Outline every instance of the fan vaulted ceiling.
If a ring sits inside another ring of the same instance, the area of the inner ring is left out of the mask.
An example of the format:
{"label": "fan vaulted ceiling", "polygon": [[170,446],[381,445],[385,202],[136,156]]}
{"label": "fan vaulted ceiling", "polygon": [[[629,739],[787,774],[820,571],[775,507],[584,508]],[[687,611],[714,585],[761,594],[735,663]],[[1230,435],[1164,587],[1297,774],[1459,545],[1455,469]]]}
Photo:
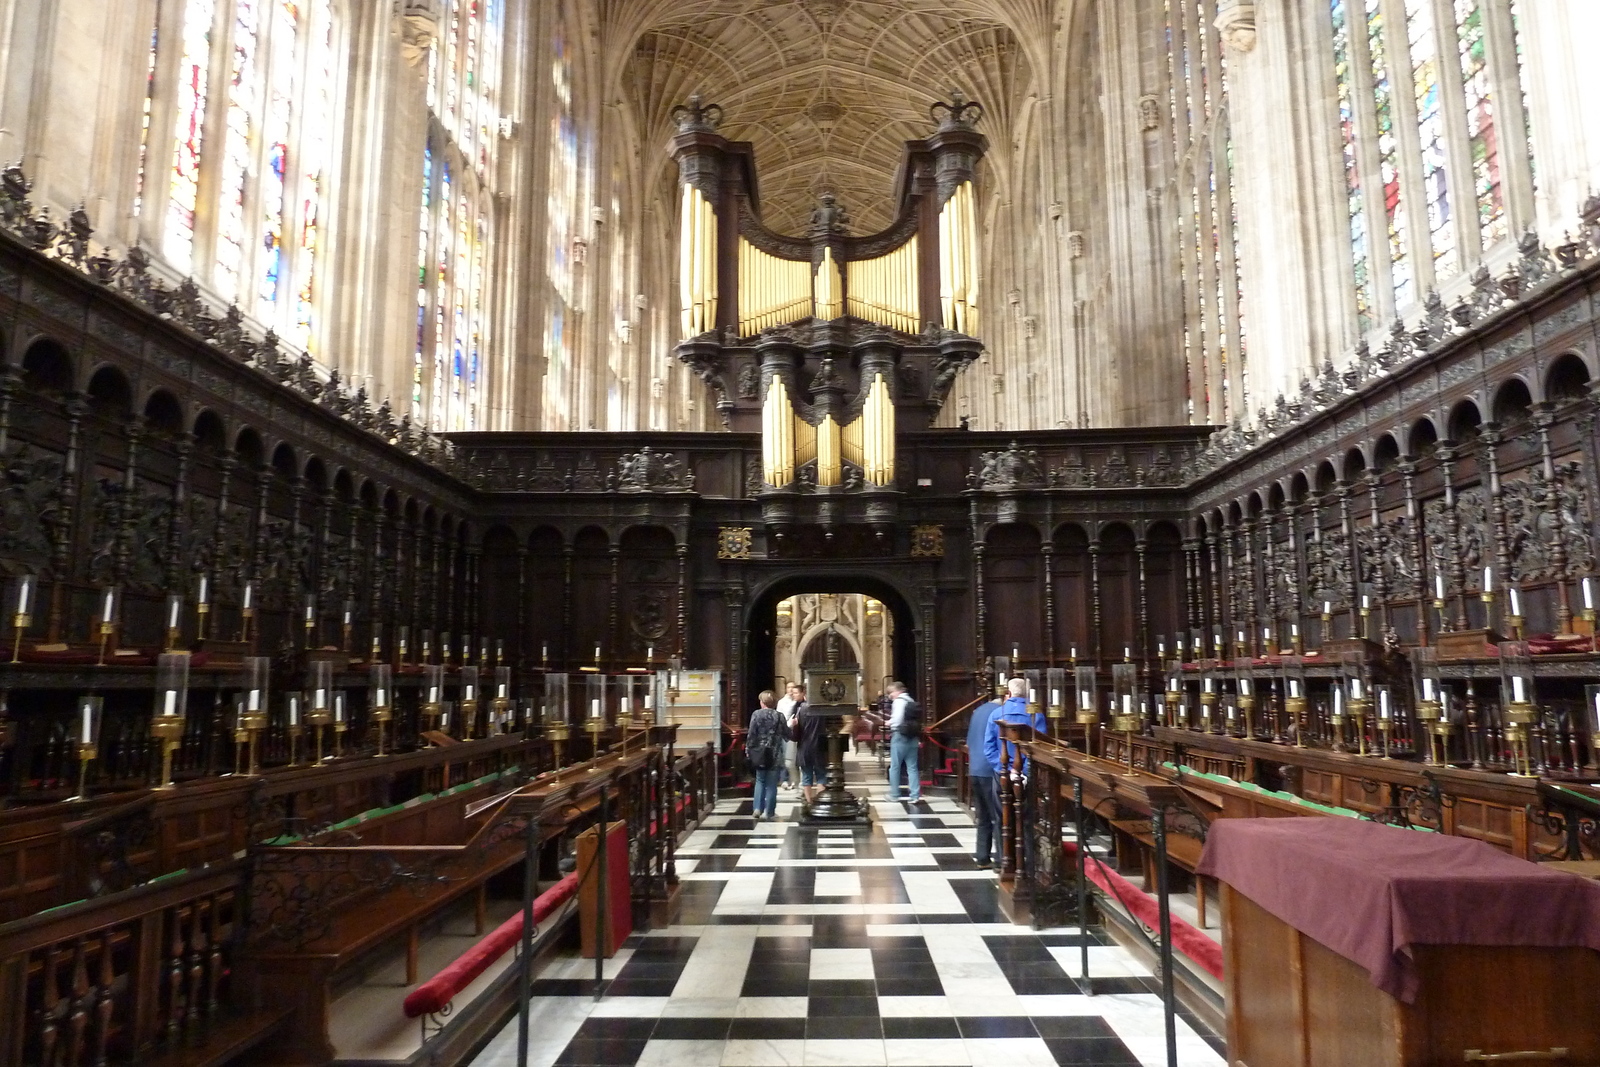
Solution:
{"label": "fan vaulted ceiling", "polygon": [[[636,6],[642,25],[622,78],[645,132],[658,143],[669,135],[671,108],[696,93],[724,108],[723,134],[754,143],[765,221],[780,232],[802,233],[818,193],[832,191],[849,207],[857,234],[885,228],[893,218],[892,183],[904,141],[931,133],[928,105],[957,89],[983,103],[989,114],[982,128],[994,140],[1001,138],[1020,86],[1027,85],[1027,59],[1012,28],[1018,14],[1046,19],[1049,0],[948,0],[937,4],[887,0],[681,0]],[[1000,21],[996,8],[1022,8]]]}

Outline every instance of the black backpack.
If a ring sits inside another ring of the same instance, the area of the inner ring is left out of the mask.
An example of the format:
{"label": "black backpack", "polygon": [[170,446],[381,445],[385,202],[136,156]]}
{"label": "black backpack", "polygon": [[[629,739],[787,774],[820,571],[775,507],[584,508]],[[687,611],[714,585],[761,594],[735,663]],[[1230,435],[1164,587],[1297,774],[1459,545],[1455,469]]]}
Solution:
{"label": "black backpack", "polygon": [[904,714],[898,729],[901,736],[913,738],[921,736],[923,731],[922,722],[922,709],[919,703],[908,696]]}

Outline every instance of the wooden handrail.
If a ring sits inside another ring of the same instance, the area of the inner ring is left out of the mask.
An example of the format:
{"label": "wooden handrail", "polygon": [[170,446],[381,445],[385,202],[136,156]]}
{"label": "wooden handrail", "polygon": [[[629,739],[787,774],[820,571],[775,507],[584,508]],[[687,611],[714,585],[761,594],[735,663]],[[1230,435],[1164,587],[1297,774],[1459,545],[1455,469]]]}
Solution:
{"label": "wooden handrail", "polygon": [[926,731],[930,732],[937,729],[945,723],[963,714],[974,710],[978,707],[992,699],[992,697],[985,695],[979,697],[927,727]]}

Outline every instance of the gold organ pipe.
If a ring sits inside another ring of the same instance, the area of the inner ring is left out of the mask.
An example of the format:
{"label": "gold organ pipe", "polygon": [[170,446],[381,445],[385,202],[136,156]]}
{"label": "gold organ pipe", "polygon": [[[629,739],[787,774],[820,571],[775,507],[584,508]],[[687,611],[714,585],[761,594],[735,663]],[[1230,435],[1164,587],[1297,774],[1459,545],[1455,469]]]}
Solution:
{"label": "gold organ pipe", "polygon": [[848,309],[851,315],[913,334],[919,332],[921,327],[916,297],[917,285],[918,240],[914,235],[906,244],[882,257],[850,262]]}
{"label": "gold organ pipe", "polygon": [[773,377],[763,409],[763,477],[767,483],[776,487],[786,486],[793,481],[795,462],[794,431],[795,417],[784,383],[779,377]]}
{"label": "gold organ pipe", "polygon": [[865,453],[864,430],[867,422],[862,416],[840,428],[841,456],[843,460],[865,469]]}
{"label": "gold organ pipe", "polygon": [[841,455],[840,428],[831,414],[824,418],[817,428],[817,486],[837,486],[841,480]]}
{"label": "gold organ pipe", "polygon": [[975,203],[972,182],[962,182],[940,212],[940,288],[941,308],[945,325],[975,337],[978,329],[978,250]]}
{"label": "gold organ pipe", "polygon": [[739,319],[741,336],[751,336],[771,327],[803,318],[812,313],[813,285],[809,262],[772,256],[757,248],[741,236],[738,259],[740,274]]}
{"label": "gold organ pipe", "polygon": [[694,228],[692,222],[692,198],[694,191],[692,186],[684,185],[680,216],[680,301],[682,334],[686,338],[694,336],[693,297],[694,274],[693,263]]}

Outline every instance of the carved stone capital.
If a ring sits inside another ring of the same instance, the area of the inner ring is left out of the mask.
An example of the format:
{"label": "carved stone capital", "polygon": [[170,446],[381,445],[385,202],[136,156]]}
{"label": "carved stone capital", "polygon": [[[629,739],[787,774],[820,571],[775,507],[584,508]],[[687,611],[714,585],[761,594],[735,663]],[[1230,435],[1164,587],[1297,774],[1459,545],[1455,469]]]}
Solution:
{"label": "carved stone capital", "polygon": [[397,0],[395,7],[396,31],[400,37],[402,58],[413,68],[421,67],[434,39],[438,36],[442,13],[442,0]]}
{"label": "carved stone capital", "polygon": [[1248,53],[1254,49],[1257,39],[1256,4],[1252,2],[1235,2],[1222,8],[1214,23],[1223,41],[1230,49],[1242,53]]}

